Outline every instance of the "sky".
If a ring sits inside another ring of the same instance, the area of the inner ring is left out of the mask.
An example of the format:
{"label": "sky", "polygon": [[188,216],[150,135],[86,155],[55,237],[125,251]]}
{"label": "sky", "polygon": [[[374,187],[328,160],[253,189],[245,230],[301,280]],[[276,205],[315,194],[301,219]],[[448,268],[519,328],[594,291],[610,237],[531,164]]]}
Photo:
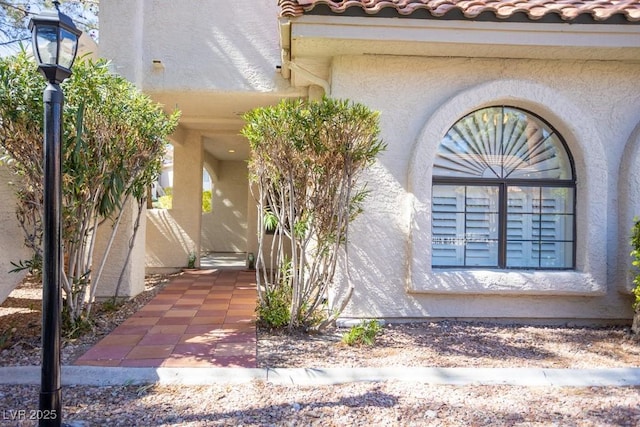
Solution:
{"label": "sky", "polygon": [[[19,49],[19,44],[22,43],[26,45],[30,43],[31,34],[28,29],[29,19],[34,15],[53,7],[51,0],[0,0],[0,56],[12,53]],[[60,0],[60,10],[69,16],[79,28],[90,35],[94,40],[98,41],[98,0]]]}

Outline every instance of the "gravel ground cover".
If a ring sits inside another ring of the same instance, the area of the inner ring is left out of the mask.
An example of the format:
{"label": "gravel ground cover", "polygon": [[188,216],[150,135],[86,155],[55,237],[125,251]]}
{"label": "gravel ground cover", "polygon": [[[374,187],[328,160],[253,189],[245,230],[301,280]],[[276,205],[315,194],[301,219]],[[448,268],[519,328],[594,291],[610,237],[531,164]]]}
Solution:
{"label": "gravel ground cover", "polygon": [[[431,426],[640,426],[640,387],[595,387],[441,386],[397,382],[344,384],[333,386],[282,386],[256,381],[246,384],[199,386],[172,386],[64,387],[63,392],[63,421],[77,426]],[[640,341],[625,327],[592,328],[580,327],[553,327],[454,322],[386,325],[374,347],[350,347],[340,342],[344,330],[336,329],[321,335],[290,335],[262,330],[258,332],[258,362],[260,367],[365,367],[398,366],[584,368],[609,367],[640,367]],[[40,314],[39,309],[40,287],[26,280],[0,307],[0,366],[39,365]],[[171,277],[167,276],[150,276],[144,293],[114,311],[99,310],[96,325],[92,331],[75,340],[65,340],[62,352],[63,364],[70,364],[103,336],[151,299]],[[0,426],[35,426],[37,416],[38,386],[0,385]]]}
{"label": "gravel ground cover", "polygon": [[[346,384],[337,386],[299,387],[276,386],[258,382],[232,386],[218,385],[203,387],[70,387],[64,389],[64,422],[77,426],[361,426],[635,426],[640,424],[640,388],[566,388],[553,389],[534,387],[480,386],[423,386],[392,382]],[[8,388],[3,385],[0,389],[0,398],[7,409],[24,409],[28,412],[37,407],[38,386]],[[7,426],[32,426],[37,424],[32,420],[3,420],[0,413],[0,422]]]}
{"label": "gravel ground cover", "polygon": [[442,321],[435,323],[390,324],[385,326],[374,347],[350,347],[340,341],[345,330],[337,329],[322,335],[291,335],[262,331],[258,344],[258,362],[261,367],[380,367],[425,366],[448,367],[482,367],[591,368],[640,367],[640,339],[630,333],[628,328],[622,327],[594,328],[580,327],[571,328]]}

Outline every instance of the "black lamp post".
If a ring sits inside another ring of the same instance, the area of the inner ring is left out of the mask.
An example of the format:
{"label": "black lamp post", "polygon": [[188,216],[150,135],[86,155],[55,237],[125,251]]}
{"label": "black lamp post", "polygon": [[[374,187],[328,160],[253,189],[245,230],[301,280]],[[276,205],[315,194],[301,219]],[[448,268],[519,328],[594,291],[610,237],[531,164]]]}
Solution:
{"label": "black lamp post", "polygon": [[59,1],[53,1],[56,10],[43,13],[32,18],[28,26],[33,35],[32,47],[40,72],[49,80],[43,94],[44,108],[44,176],[43,191],[44,195],[43,208],[43,295],[42,322],[41,382],[38,417],[40,426],[60,426],[62,417],[60,359],[61,294],[60,289],[62,266],[61,235],[61,189],[62,161],[61,150],[63,94],[59,84],[71,75],[71,68],[76,56],[79,37],[81,33],[70,18],[59,11]]}

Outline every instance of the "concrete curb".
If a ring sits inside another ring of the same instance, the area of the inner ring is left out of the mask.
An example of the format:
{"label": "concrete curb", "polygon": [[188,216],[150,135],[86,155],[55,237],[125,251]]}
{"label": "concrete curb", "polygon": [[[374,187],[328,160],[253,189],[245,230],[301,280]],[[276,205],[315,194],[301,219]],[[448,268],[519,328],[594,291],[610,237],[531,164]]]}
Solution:
{"label": "concrete curb", "polygon": [[[62,366],[62,385],[67,386],[75,385],[96,386],[114,386],[148,384],[179,385],[206,385],[220,383],[246,383],[257,380],[280,385],[328,385],[358,382],[398,381],[439,385],[492,385],[588,387],[595,386],[640,386],[640,368],[553,369],[531,368],[442,368],[428,367],[406,368],[268,368],[135,368],[72,366]],[[23,385],[40,385],[40,366],[0,367],[0,384]]]}

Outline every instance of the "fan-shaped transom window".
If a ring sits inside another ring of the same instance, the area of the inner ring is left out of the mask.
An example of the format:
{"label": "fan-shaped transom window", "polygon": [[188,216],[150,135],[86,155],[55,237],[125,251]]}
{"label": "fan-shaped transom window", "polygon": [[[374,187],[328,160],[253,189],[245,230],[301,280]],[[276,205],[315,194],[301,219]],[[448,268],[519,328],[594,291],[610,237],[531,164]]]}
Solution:
{"label": "fan-shaped transom window", "polygon": [[464,117],[451,127],[440,143],[433,167],[432,212],[432,266],[437,267],[479,267],[545,269],[574,269],[575,247],[575,179],[571,157],[561,137],[546,123],[529,112],[512,107],[491,107],[476,111]]}

